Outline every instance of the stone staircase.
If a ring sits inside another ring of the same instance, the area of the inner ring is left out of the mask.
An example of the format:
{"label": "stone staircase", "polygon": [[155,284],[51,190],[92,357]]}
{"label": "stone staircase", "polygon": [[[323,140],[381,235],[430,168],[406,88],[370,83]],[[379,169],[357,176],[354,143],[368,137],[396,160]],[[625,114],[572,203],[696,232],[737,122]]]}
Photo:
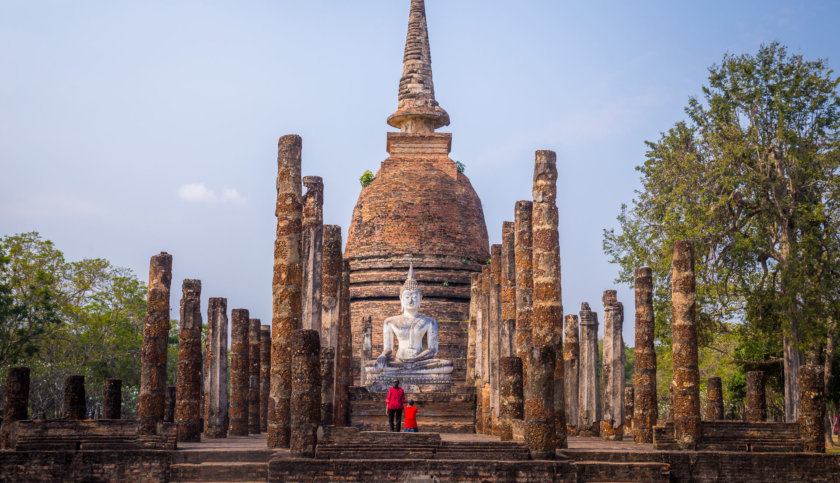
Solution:
{"label": "stone staircase", "polygon": [[[798,423],[751,422],[735,421],[703,421],[702,426],[702,434],[697,450],[724,451],[759,452],[803,452],[803,446]],[[654,427],[654,448],[663,451],[679,449],[674,437],[674,425],[672,421],[668,421]]]}
{"label": "stone staircase", "polygon": [[170,481],[177,482],[218,482],[222,481],[235,482],[247,482],[266,481],[268,474],[268,461],[275,451],[266,449],[252,449],[232,451],[204,450],[177,451],[172,453],[172,463],[170,467]]}
{"label": "stone staircase", "polygon": [[434,458],[438,459],[501,460],[530,460],[530,455],[529,450],[524,444],[513,442],[487,441],[442,441],[440,445],[435,452]]}

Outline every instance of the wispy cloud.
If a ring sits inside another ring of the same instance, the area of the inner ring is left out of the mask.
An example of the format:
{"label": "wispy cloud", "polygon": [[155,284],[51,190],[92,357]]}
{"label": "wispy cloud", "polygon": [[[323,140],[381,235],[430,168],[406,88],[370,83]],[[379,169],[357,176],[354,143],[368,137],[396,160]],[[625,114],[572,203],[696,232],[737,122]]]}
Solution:
{"label": "wispy cloud", "polygon": [[245,198],[234,188],[226,188],[222,189],[221,194],[217,195],[213,189],[209,188],[203,183],[191,183],[185,184],[178,188],[177,193],[180,198],[189,202],[204,203],[214,203],[218,202],[225,203],[241,204],[245,202]]}
{"label": "wispy cloud", "polygon": [[51,194],[43,193],[29,196],[23,199],[4,201],[0,201],[0,216],[13,218],[34,219],[61,217],[81,217],[102,215],[105,211],[102,206],[75,195],[55,193]]}

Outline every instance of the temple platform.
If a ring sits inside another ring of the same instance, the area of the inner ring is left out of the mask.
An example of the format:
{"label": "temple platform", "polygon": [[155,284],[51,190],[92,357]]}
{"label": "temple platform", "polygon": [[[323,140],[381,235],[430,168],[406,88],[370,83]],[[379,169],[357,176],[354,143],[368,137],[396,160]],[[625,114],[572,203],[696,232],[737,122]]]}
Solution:
{"label": "temple platform", "polygon": [[[453,392],[438,392],[406,393],[406,400],[413,400],[418,409],[417,420],[420,432],[450,433],[474,433],[476,398],[474,388],[470,387],[453,386]],[[386,409],[386,393],[370,392],[364,387],[355,386],[350,388],[349,394],[351,411],[351,425],[365,431],[384,431],[388,429],[388,423]]]}

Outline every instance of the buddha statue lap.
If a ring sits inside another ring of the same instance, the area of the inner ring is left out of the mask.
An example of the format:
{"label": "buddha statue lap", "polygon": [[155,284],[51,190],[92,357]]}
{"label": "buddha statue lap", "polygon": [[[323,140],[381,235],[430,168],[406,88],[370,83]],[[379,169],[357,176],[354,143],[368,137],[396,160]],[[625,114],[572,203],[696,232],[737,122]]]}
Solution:
{"label": "buddha statue lap", "polygon": [[[402,386],[408,392],[419,392],[442,391],[447,392],[451,389],[453,365],[451,361],[435,358],[438,351],[438,325],[435,318],[418,314],[422,298],[417,281],[414,278],[412,265],[400,295],[402,314],[385,319],[383,326],[383,350],[379,358],[365,363],[366,386],[373,392],[385,392],[392,384],[394,379],[399,379]],[[394,344],[395,337],[397,342],[396,351]]]}

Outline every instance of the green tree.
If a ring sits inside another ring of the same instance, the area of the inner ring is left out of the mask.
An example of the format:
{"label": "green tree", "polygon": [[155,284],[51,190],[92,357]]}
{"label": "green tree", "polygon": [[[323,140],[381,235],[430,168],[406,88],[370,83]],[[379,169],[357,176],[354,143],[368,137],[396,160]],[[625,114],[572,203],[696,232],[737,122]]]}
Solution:
{"label": "green tree", "polygon": [[785,47],[775,43],[761,47],[756,55],[725,55],[722,64],[712,66],[701,98],[690,98],[686,111],[688,119],[677,123],[655,142],[649,142],[645,163],[637,168],[642,174],[642,188],[630,208],[623,207],[619,217],[620,231],[604,230],[604,250],[621,268],[619,279],[630,284],[634,267],[648,265],[654,271],[657,332],[660,344],[670,344],[669,314],[671,249],[676,238],[695,239],[700,341],[702,346],[715,347],[719,336],[730,331],[727,322],[737,322],[738,347],[733,359],[743,364],[766,365],[784,363],[786,420],[794,420],[798,409],[796,372],[806,353],[813,362],[823,357],[828,368],[834,353],[833,323],[840,319],[840,195],[838,181],[840,166],[840,98],[837,93],[838,80],[823,60],[810,61],[788,53]]}

